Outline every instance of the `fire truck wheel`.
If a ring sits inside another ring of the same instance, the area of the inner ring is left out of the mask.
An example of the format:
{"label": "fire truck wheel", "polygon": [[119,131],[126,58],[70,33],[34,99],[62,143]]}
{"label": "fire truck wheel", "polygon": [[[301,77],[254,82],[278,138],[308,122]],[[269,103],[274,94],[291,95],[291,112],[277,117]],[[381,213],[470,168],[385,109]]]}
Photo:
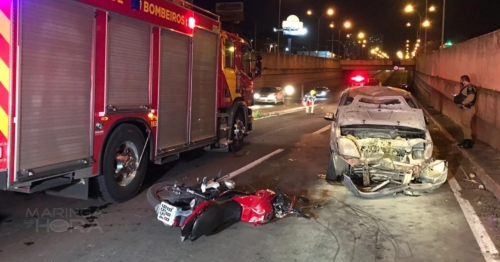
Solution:
{"label": "fire truck wheel", "polygon": [[138,192],[143,182],[147,166],[147,151],[145,151],[140,164],[138,163],[145,144],[145,140],[143,134],[136,126],[129,124],[122,124],[112,133],[106,145],[102,160],[101,175],[97,177],[97,183],[100,193],[100,197],[106,201],[117,203],[121,203],[132,199]]}
{"label": "fire truck wheel", "polygon": [[244,135],[245,131],[245,127],[244,116],[240,109],[238,110],[233,123],[230,140],[234,141],[229,145],[229,148],[230,152],[236,152],[240,150],[242,148],[243,144]]}

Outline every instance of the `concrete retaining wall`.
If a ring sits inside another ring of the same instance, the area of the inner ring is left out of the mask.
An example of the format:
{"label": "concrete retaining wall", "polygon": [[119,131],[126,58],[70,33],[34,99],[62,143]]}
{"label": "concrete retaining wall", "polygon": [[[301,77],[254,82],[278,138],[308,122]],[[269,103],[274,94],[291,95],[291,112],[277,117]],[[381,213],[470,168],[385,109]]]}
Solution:
{"label": "concrete retaining wall", "polygon": [[304,83],[304,90],[307,91],[316,86],[335,86],[341,84],[341,73],[340,64],[338,60],[300,55],[286,54],[273,54],[265,53],[261,55],[263,59],[262,63],[263,67],[262,73],[262,77],[254,81],[254,87],[257,89],[267,86],[280,86],[293,85],[298,88]]}
{"label": "concrete retaining wall", "polygon": [[427,100],[432,106],[460,124],[460,109],[453,102],[452,93],[458,93],[460,89],[459,82],[460,76],[465,74],[470,76],[472,83],[478,87],[478,97],[476,105],[476,117],[472,120],[474,137],[500,150],[500,30],[488,34],[481,36],[445,49],[441,49],[430,54],[423,54],[418,56],[416,66],[415,78],[416,95]]}

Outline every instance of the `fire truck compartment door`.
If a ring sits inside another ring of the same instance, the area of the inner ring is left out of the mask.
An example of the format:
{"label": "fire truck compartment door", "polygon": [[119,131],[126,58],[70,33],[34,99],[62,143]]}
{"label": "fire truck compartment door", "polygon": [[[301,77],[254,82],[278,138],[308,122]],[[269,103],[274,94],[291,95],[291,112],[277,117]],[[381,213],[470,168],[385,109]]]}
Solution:
{"label": "fire truck compartment door", "polygon": [[131,108],[149,105],[149,83],[150,46],[152,30],[150,25],[144,22],[116,14],[109,14],[108,53],[108,76],[107,99],[107,106],[111,105],[119,108]]}
{"label": "fire truck compartment door", "polygon": [[216,136],[216,110],[217,66],[219,52],[218,51],[218,42],[219,36],[203,29],[196,28],[193,37],[193,77],[192,81],[191,136],[191,141],[197,141]]}
{"label": "fire truck compartment door", "polygon": [[19,82],[18,99],[19,103],[18,120],[18,169],[32,169],[85,159],[91,156],[90,146],[91,142],[91,70],[93,35],[94,11],[91,7],[74,1],[56,0],[20,0],[20,32],[19,39],[20,47]]}
{"label": "fire truck compartment door", "polygon": [[160,72],[159,102],[158,109],[158,144],[157,148],[164,149],[187,144],[188,142],[188,125],[189,79],[190,37],[167,30],[162,30],[161,43]]}

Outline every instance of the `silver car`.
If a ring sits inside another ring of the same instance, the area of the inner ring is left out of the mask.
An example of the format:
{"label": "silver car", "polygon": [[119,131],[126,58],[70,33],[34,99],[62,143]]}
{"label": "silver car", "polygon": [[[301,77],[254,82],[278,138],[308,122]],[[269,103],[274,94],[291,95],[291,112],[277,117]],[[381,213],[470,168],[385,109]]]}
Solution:
{"label": "silver car", "polygon": [[446,160],[434,160],[433,155],[433,142],[427,127],[427,120],[423,113],[410,93],[402,89],[382,86],[365,86],[350,88],[343,92],[336,113],[329,113],[325,116],[326,120],[332,121],[330,148],[331,153],[327,173],[327,179],[335,181],[342,180],[345,186],[358,197],[371,198],[402,193],[409,195],[416,195],[434,190],[442,185],[447,180],[448,164]]}
{"label": "silver car", "polygon": [[258,102],[271,103],[275,103],[275,104],[280,102],[283,103],[285,102],[285,94],[284,90],[280,87],[263,87],[263,88],[254,93],[254,100],[257,104]]}

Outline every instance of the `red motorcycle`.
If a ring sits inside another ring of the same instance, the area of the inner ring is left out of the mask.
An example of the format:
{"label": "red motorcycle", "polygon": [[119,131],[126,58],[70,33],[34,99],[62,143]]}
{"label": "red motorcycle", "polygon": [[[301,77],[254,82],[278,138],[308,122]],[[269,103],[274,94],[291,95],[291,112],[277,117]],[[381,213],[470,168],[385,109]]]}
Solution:
{"label": "red motorcycle", "polygon": [[[194,240],[204,235],[209,236],[221,230],[226,226],[241,221],[258,225],[270,222],[274,217],[283,218],[290,214],[295,214],[300,217],[309,218],[295,202],[308,202],[307,198],[303,197],[287,196],[276,186],[274,191],[267,189],[250,193],[234,190],[234,181],[228,180],[221,181],[220,174],[219,179],[209,181],[205,178],[199,187],[189,187],[165,182],[153,185],[148,191],[148,200],[158,214],[157,219],[168,226],[181,227],[181,241],[188,239]],[[221,190],[221,182],[226,189]]]}

